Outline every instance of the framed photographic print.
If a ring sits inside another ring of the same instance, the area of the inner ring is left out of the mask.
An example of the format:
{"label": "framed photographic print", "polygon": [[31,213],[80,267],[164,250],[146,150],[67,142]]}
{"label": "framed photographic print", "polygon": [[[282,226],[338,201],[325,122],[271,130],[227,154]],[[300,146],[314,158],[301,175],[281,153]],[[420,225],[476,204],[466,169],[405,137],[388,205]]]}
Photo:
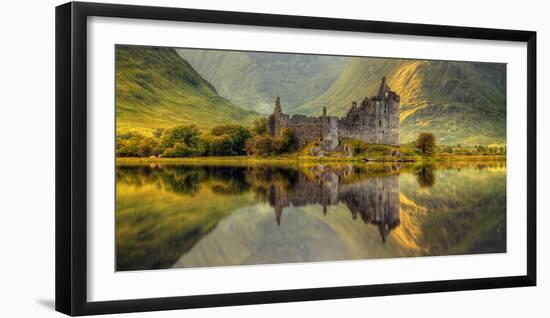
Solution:
{"label": "framed photographic print", "polygon": [[536,32],[525,31],[155,7],[72,2],[56,7],[56,310],[71,315],[84,315],[419,293],[526,286],[536,285],[535,125],[536,111]]}

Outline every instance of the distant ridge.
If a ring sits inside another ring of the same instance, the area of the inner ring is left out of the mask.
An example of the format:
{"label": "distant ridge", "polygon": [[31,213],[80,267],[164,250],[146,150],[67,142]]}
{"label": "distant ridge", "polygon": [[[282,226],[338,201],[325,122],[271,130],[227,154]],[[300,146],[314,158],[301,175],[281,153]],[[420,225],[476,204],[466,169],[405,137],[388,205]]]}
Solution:
{"label": "distant ridge", "polygon": [[266,114],[272,111],[274,98],[280,95],[284,100],[286,105],[295,106],[319,95],[326,91],[338,78],[349,58],[341,57],[299,54],[269,53],[195,49],[177,49],[178,53],[185,59],[206,79],[215,85],[221,95],[243,108]]}

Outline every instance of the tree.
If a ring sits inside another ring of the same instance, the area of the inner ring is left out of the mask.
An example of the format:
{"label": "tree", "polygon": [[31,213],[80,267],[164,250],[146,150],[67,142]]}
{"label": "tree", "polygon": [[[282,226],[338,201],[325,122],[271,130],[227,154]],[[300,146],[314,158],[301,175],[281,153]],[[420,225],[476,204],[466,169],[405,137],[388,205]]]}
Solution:
{"label": "tree", "polygon": [[268,156],[296,152],[299,148],[299,142],[295,132],[291,129],[285,129],[280,137],[273,137],[265,135],[257,135],[247,140],[245,148],[248,155]]}
{"label": "tree", "polygon": [[421,132],[416,140],[416,147],[420,149],[421,150],[423,154],[432,153],[436,146],[436,139],[433,133],[427,132]]}
{"label": "tree", "polygon": [[431,187],[434,185],[435,181],[435,176],[433,166],[424,165],[416,173],[417,182],[421,188],[427,187]]}
{"label": "tree", "polygon": [[246,146],[246,150],[248,154],[252,154],[262,156],[272,155],[277,153],[278,148],[277,141],[275,138],[267,136],[258,135],[253,137],[247,141]]}
{"label": "tree", "polygon": [[120,134],[116,139],[116,155],[120,157],[133,157],[140,156],[140,145],[145,137],[138,132],[127,132],[129,133]]}
{"label": "tree", "polygon": [[299,142],[294,130],[290,129],[284,129],[280,138],[279,143],[278,152],[281,153],[290,153],[295,151],[298,150]]}
{"label": "tree", "polygon": [[[221,125],[213,128],[210,133],[212,137],[210,146],[215,148],[214,155],[242,155],[246,154],[245,144],[252,136],[250,130],[242,126],[236,125]],[[225,145],[220,144],[225,142]]]}
{"label": "tree", "polygon": [[233,148],[232,141],[229,136],[212,136],[208,141],[208,155],[213,156],[228,156],[235,155]]}
{"label": "tree", "polygon": [[267,135],[268,133],[268,118],[266,117],[261,117],[254,120],[253,125],[252,132],[257,135]]}
{"label": "tree", "polygon": [[168,128],[163,131],[161,137],[161,145],[165,148],[174,148],[175,143],[182,143],[191,148],[196,148],[199,143],[199,139],[200,131],[193,125],[181,125],[172,128]]}
{"label": "tree", "polygon": [[157,139],[151,137],[147,137],[140,142],[137,148],[137,155],[140,157],[147,157],[153,155],[158,155],[155,150],[157,149],[158,143]]}
{"label": "tree", "polygon": [[189,147],[185,144],[181,142],[176,142],[173,147],[167,148],[163,151],[163,156],[168,157],[189,157],[197,155],[197,150],[193,149]]}

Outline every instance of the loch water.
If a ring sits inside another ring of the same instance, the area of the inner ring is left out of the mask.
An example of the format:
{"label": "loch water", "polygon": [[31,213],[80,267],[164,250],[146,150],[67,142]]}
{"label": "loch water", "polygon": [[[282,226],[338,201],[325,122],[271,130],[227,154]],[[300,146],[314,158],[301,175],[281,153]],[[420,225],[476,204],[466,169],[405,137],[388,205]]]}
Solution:
{"label": "loch water", "polygon": [[322,164],[281,162],[277,163],[244,163],[116,164],[116,271],[242,265],[354,260],[384,258],[494,253],[506,253],[506,162],[468,162],[427,165],[396,163],[354,163]]}

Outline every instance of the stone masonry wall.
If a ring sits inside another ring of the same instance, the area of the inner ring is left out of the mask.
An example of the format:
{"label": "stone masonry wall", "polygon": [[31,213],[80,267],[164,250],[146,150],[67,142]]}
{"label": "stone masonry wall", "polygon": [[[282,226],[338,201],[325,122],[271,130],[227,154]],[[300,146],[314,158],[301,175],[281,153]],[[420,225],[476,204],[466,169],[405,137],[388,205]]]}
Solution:
{"label": "stone masonry wall", "polygon": [[381,144],[400,145],[399,124],[399,102],[398,96],[391,94],[386,97],[380,99],[376,97],[364,100],[362,104],[358,108],[354,103],[346,116],[346,117],[339,119],[339,136],[356,139],[373,144]]}
{"label": "stone masonry wall", "polygon": [[341,138],[350,138],[373,144],[400,145],[399,123],[400,108],[400,97],[390,89],[383,78],[377,95],[369,98],[365,98],[359,106],[354,102],[345,117],[341,118],[326,115],[326,108],[323,109],[323,117],[310,117],[299,115],[290,116],[282,112],[279,96],[276,100],[274,112],[268,119],[268,128],[270,136],[280,136],[283,130],[287,128],[293,129],[302,147],[312,140],[322,141],[321,146],[327,150],[332,150],[337,147]]}

